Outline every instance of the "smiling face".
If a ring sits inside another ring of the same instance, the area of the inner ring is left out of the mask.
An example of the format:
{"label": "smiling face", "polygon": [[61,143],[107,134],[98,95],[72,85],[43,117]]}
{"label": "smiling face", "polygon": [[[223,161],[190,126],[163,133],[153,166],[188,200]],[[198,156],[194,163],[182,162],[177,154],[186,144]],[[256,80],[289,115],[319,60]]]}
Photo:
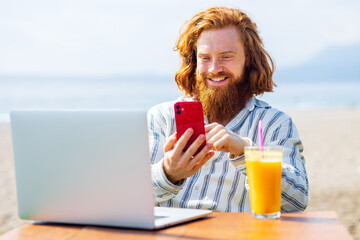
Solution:
{"label": "smiling face", "polygon": [[234,26],[228,26],[230,27],[205,31],[201,34],[197,42],[197,53],[196,51],[197,64],[196,73],[198,81],[203,81],[204,84],[215,88],[224,86],[236,81],[241,81],[245,62],[245,54],[243,46],[240,39],[239,33]]}
{"label": "smiling face", "polygon": [[197,51],[196,56],[197,60],[196,75],[197,98],[202,102],[204,113],[210,123],[215,122],[225,125],[238,113],[240,109],[244,107],[246,103],[252,95],[251,90],[248,83],[243,76],[243,71],[245,63],[245,55],[243,46],[240,40],[239,33],[234,26],[224,28],[204,31],[200,36],[197,43]]}
{"label": "smiling face", "polygon": [[[274,86],[276,86],[272,79],[274,71],[274,64],[270,56],[264,48],[263,44],[256,25],[244,12],[236,8],[218,7],[212,7],[193,16],[183,27],[178,38],[174,49],[179,52],[181,60],[181,65],[175,76],[175,80],[180,90],[184,91],[185,95],[200,99],[201,88],[210,91],[229,89],[230,83],[239,82],[236,86],[241,97],[248,92],[250,96],[255,95],[260,95],[266,92],[272,92]],[[206,84],[206,89],[202,85]]]}

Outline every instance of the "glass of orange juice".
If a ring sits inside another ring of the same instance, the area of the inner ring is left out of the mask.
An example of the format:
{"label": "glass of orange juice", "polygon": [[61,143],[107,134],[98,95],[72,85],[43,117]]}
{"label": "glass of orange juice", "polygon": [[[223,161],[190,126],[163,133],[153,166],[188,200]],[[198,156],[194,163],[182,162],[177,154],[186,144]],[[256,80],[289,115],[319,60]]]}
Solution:
{"label": "glass of orange juice", "polygon": [[281,194],[281,185],[282,171],[281,164],[283,155],[282,146],[266,146],[262,147],[254,146],[245,147],[245,158],[248,181],[250,189],[250,202],[253,215],[257,218],[280,218]]}

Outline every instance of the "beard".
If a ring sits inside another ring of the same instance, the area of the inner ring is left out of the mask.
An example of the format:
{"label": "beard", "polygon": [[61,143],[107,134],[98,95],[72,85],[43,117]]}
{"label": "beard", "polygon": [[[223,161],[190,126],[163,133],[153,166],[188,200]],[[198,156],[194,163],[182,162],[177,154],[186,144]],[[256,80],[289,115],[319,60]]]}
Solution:
{"label": "beard", "polygon": [[[232,73],[221,72],[218,74],[206,74],[196,75],[196,96],[198,100],[202,102],[203,108],[204,113],[207,118],[209,123],[216,122],[223,124],[229,122],[245,105],[252,95],[248,82],[241,76],[237,78],[234,77]],[[228,77],[228,83],[223,86],[215,87],[208,84],[207,79],[210,78],[220,78],[223,77]]]}

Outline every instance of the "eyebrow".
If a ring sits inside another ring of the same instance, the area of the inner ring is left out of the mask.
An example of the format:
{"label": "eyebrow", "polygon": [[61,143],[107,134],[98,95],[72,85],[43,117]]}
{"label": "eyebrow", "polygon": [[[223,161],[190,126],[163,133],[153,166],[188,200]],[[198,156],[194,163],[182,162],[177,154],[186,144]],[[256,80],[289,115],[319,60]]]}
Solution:
{"label": "eyebrow", "polygon": [[[226,54],[236,54],[236,52],[229,50],[230,51],[226,51],[220,52],[221,55]],[[198,55],[209,55],[209,53],[206,53],[198,52]]]}
{"label": "eyebrow", "polygon": [[228,53],[232,54],[236,54],[236,52],[232,51],[225,51],[220,53],[221,54],[230,54]]}

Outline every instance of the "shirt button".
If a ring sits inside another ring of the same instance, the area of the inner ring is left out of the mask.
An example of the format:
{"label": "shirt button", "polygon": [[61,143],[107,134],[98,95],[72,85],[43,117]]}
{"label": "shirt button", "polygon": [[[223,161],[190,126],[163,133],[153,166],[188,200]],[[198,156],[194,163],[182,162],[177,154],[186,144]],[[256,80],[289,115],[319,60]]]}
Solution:
{"label": "shirt button", "polygon": [[194,189],[197,190],[200,188],[197,186],[195,186]]}

